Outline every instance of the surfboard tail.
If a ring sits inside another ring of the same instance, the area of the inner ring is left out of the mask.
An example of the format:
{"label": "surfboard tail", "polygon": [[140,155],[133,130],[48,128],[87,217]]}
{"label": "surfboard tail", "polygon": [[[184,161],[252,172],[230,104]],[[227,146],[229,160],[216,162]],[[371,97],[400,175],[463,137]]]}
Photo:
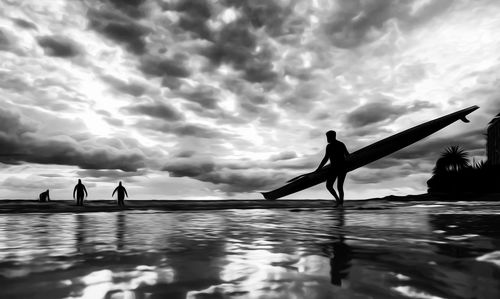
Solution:
{"label": "surfboard tail", "polygon": [[261,193],[266,200],[274,200],[277,198],[272,198],[274,197],[270,196],[270,192],[261,192]]}

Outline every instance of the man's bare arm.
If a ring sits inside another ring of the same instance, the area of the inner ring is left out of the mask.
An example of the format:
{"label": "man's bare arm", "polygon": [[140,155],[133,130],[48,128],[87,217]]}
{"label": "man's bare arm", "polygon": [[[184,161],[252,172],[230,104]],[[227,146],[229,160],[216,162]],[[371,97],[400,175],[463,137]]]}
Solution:
{"label": "man's bare arm", "polygon": [[316,170],[317,171],[319,171],[327,162],[329,157],[328,156],[328,148],[327,146],[325,153],[325,155],[321,162]]}

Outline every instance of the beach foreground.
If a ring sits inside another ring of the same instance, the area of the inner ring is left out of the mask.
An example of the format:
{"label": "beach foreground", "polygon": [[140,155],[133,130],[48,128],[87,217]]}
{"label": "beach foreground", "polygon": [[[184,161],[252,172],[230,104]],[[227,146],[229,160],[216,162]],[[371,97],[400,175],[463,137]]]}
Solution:
{"label": "beach foreground", "polygon": [[[151,208],[151,202],[141,203],[129,202],[130,210],[108,211],[115,208],[111,202],[95,203],[99,211],[82,213],[62,211],[75,208],[68,202],[47,204],[47,212],[25,213],[4,213],[0,219],[0,298],[92,298],[151,298],[189,299],[222,298],[246,299],[261,298],[278,299],[371,298],[500,298],[500,227],[500,202],[390,201],[375,201],[349,202],[345,209],[323,208],[331,202],[311,201],[306,209],[300,200],[274,209],[250,208],[252,201],[246,202],[246,209],[221,209],[219,203],[205,203],[215,205],[219,209],[190,211],[185,210],[169,211]],[[53,213],[53,207],[59,207],[60,213]]]}

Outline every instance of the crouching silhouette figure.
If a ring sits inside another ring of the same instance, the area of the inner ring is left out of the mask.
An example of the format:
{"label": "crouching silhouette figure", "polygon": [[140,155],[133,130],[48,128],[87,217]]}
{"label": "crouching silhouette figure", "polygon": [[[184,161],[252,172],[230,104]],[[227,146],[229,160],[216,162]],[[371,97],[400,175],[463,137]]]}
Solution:
{"label": "crouching silhouette figure", "polygon": [[75,198],[75,193],[76,191],[76,195],[77,205],[79,206],[83,206],[84,193],[87,198],[89,196],[85,187],[81,182],[81,178],[80,180],[79,178],[78,183],[74,188],[73,194],[73,198]]}
{"label": "crouching silhouette figure", "polygon": [[46,191],[39,194],[39,201],[42,202],[50,201],[49,190],[48,188]]}
{"label": "crouching silhouette figure", "polygon": [[122,186],[122,182],[120,180],[119,185],[114,190],[112,194],[112,198],[117,191],[118,201],[118,206],[125,206],[124,201],[125,196],[129,197],[128,196],[126,189]]}

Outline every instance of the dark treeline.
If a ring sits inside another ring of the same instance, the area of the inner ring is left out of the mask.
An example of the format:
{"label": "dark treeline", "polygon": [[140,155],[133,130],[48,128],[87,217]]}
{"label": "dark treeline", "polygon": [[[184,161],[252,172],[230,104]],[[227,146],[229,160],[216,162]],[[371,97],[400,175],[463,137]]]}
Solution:
{"label": "dark treeline", "polygon": [[429,193],[470,193],[500,193],[500,164],[494,164],[490,161],[470,162],[468,153],[457,146],[452,146],[445,149],[440,158],[436,161],[436,165],[433,170],[433,176],[427,182]]}

